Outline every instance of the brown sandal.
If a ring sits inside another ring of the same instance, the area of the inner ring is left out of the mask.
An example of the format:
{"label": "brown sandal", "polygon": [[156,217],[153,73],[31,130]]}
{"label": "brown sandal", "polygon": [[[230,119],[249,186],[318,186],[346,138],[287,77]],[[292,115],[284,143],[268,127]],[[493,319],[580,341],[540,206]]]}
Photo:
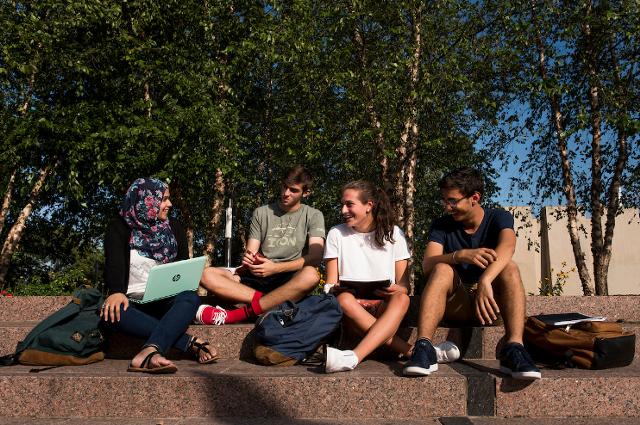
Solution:
{"label": "brown sandal", "polygon": [[177,372],[177,367],[174,365],[169,365],[154,367],[150,367],[151,365],[150,360],[156,355],[160,355],[159,351],[155,350],[148,354],[143,361],[139,367],[134,367],[130,362],[127,372],[137,372],[153,374],[168,374]]}
{"label": "brown sandal", "polygon": [[[201,343],[196,341],[198,340],[194,336],[189,347],[191,349],[196,348],[197,350],[195,351],[196,359],[200,364],[209,364],[216,361],[221,357],[217,353],[213,354],[206,346],[210,346],[209,342],[207,341]],[[212,356],[211,358],[204,360],[200,360],[200,352],[203,351],[208,354]]]}

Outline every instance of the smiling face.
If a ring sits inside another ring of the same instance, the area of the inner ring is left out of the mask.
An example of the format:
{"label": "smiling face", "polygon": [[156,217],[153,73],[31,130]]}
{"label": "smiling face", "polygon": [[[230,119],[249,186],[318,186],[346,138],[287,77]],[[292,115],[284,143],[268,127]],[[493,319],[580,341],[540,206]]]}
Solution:
{"label": "smiling face", "polygon": [[360,198],[360,191],[353,189],[345,189],[342,194],[341,205],[342,203],[341,213],[346,224],[358,232],[364,233],[372,231],[373,221],[373,216],[372,212],[373,208],[373,202],[371,201],[363,202]]}
{"label": "smiling face", "polygon": [[163,195],[163,197],[159,208],[158,219],[163,221],[167,219],[168,217],[169,211],[172,206],[172,204],[170,200],[170,196],[169,189],[166,189]]}
{"label": "smiling face", "polygon": [[473,216],[475,208],[479,206],[479,202],[480,194],[477,192],[469,196],[465,196],[459,189],[441,189],[441,197],[445,212],[451,216],[455,221],[462,222],[467,221]]}

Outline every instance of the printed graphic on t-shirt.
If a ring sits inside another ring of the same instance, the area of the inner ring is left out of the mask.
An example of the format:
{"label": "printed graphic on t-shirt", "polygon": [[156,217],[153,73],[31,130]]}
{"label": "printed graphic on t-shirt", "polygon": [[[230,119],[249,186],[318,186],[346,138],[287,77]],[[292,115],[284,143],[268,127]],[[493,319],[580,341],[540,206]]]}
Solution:
{"label": "printed graphic on t-shirt", "polygon": [[269,229],[266,239],[266,248],[291,247],[297,246],[296,233],[297,226],[293,226],[290,224],[283,224]]}

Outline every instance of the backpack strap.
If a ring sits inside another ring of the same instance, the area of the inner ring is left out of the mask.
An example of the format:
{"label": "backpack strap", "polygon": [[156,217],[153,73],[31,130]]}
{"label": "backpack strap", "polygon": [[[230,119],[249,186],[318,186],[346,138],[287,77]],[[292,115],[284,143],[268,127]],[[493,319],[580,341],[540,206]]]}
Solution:
{"label": "backpack strap", "polygon": [[17,361],[17,357],[15,353],[14,353],[0,357],[0,366],[8,366],[13,365],[18,363]]}

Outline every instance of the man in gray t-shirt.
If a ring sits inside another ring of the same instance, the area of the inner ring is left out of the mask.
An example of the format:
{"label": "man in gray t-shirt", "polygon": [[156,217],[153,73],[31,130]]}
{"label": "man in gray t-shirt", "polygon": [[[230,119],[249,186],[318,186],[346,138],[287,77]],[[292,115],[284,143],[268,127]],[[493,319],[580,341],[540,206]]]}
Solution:
{"label": "man in gray t-shirt", "polygon": [[234,274],[223,268],[208,268],[204,271],[201,284],[215,295],[230,301],[245,303],[243,307],[228,311],[218,307],[202,305],[196,316],[196,323],[205,324],[233,323],[250,319],[288,300],[297,301],[312,291],[319,282],[317,267],[321,261],[324,247],[325,231],[323,214],[318,210],[303,204],[302,200],[309,195],[312,181],[310,173],[303,166],[294,166],[283,175],[280,197],[277,202],[257,208],[253,213],[246,250],[241,267],[237,269]]}

